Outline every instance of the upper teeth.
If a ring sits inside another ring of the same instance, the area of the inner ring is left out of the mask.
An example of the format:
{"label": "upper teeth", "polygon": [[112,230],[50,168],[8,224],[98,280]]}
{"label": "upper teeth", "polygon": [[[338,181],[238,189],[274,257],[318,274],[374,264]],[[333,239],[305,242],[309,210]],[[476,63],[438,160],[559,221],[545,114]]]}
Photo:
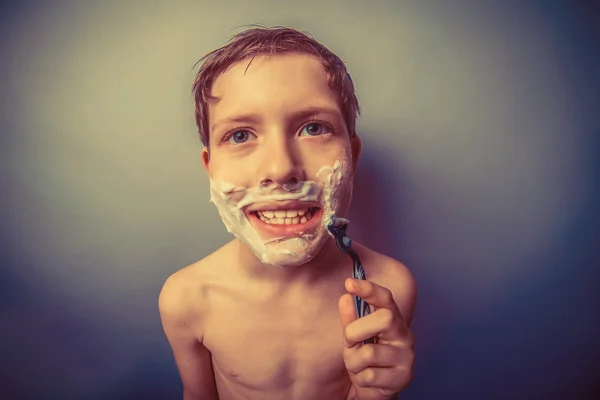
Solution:
{"label": "upper teeth", "polygon": [[259,215],[268,218],[292,218],[300,216],[304,216],[307,213],[308,209],[296,209],[292,210],[263,210],[257,211]]}

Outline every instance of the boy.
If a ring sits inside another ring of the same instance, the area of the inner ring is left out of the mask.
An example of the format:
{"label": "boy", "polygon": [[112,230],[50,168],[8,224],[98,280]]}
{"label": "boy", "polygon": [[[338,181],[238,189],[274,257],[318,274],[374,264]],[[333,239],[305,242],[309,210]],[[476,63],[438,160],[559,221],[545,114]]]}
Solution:
{"label": "boy", "polygon": [[[253,28],[240,33],[225,46],[204,56],[193,86],[199,135],[203,142],[202,160],[210,180],[211,198],[227,228],[236,238],[209,256],[173,274],[164,285],[159,298],[160,316],[183,382],[184,399],[287,399],[392,399],[410,383],[414,361],[413,338],[409,329],[416,300],[416,285],[408,269],[400,263],[353,242],[364,266],[368,281],[351,280],[352,261],[338,249],[324,226],[333,216],[344,217],[350,204],[353,176],[362,145],[354,129],[359,107],[352,82],[341,60],[309,36],[290,28]],[[357,320],[352,295],[360,296],[376,310]],[[375,345],[361,342],[375,336]]]}

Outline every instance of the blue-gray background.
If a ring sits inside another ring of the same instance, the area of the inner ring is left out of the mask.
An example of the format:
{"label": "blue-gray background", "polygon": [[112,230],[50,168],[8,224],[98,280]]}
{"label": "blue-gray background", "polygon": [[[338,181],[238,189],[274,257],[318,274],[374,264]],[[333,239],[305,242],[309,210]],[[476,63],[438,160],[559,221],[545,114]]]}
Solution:
{"label": "blue-gray background", "polygon": [[309,32],[347,61],[364,111],[358,125],[364,144],[351,220],[351,236],[408,264],[421,289],[414,325],[417,352],[416,379],[401,399],[588,399],[600,370],[596,320],[598,297],[598,181],[594,153],[600,133],[599,103],[598,18],[593,7],[583,2],[437,1],[218,2],[182,1],[3,3],[0,30],[0,180],[1,184],[0,245],[0,394],[6,399],[180,399],[180,381],[157,313],[157,295],[167,275],[215,250],[229,238],[210,202],[194,126],[190,90],[193,63],[247,24],[287,25]]}

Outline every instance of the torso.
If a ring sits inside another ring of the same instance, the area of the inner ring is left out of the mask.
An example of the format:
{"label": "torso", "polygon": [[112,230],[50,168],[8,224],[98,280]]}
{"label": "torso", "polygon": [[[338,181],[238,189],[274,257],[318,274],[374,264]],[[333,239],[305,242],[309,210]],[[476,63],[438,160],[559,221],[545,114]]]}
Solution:
{"label": "torso", "polygon": [[[218,257],[219,250],[211,259],[211,272],[203,273],[201,294],[204,307],[201,326],[203,344],[211,352],[215,379],[221,400],[259,399],[263,400],[280,399],[292,400],[297,399],[346,399],[350,383],[342,358],[342,331],[338,311],[338,301],[344,291],[344,281],[351,273],[351,261],[339,269],[340,273],[331,277],[331,282],[322,282],[314,288],[301,288],[283,291],[264,283],[259,284],[240,279],[235,272],[235,266],[228,265],[227,257]],[[362,248],[361,257],[369,257],[364,252],[370,250]],[[369,277],[369,269],[365,267],[369,279],[375,280],[373,276]],[[214,265],[217,259],[221,265]]]}
{"label": "torso", "polygon": [[337,299],[320,300],[315,298],[304,298],[297,302],[303,306],[298,308],[292,297],[284,300],[265,296],[258,299],[217,287],[209,289],[211,309],[205,329],[204,344],[212,353],[215,376],[221,399],[342,399],[349,385],[341,354],[341,328],[337,314]]}

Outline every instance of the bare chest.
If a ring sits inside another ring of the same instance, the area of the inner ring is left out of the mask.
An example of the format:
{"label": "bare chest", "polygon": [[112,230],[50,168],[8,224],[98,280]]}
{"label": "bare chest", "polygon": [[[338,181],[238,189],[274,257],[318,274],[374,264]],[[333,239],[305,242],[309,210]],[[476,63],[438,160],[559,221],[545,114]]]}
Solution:
{"label": "bare chest", "polygon": [[278,393],[287,398],[309,398],[315,389],[322,394],[326,392],[339,392],[348,382],[342,356],[342,331],[337,311],[337,298],[308,300],[301,302],[246,302],[224,301],[212,304],[205,332],[204,344],[211,352],[213,359],[213,367],[218,386],[225,386],[237,395],[253,393]]}

